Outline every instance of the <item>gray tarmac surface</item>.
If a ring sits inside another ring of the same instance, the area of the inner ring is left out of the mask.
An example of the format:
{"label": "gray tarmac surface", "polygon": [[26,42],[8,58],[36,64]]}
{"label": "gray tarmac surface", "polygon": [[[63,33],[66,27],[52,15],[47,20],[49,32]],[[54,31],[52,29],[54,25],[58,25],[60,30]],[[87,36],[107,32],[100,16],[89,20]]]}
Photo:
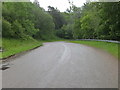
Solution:
{"label": "gray tarmac surface", "polygon": [[15,58],[6,63],[9,63],[10,68],[7,69],[2,71],[2,87],[5,88],[118,88],[118,60],[109,54],[105,52],[98,49],[78,44],[62,42],[52,42],[48,43],[44,43],[44,46],[38,48],[29,52],[25,53],[25,54]]}

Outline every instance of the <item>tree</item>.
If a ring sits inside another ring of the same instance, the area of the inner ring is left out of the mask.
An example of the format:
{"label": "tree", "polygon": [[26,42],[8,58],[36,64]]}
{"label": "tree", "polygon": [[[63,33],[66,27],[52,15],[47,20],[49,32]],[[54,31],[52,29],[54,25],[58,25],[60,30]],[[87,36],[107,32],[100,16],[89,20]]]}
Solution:
{"label": "tree", "polygon": [[118,17],[120,14],[120,10],[119,12],[120,6],[120,2],[96,2],[92,3],[94,2],[90,2],[85,4],[84,5],[81,10],[81,13],[80,18],[79,18],[75,20],[74,29],[74,36],[77,38],[89,38],[96,39],[94,38],[101,39],[107,39],[118,40],[119,37],[120,39],[120,34],[119,34],[120,32],[119,27],[120,17]]}
{"label": "tree", "polygon": [[2,30],[3,28],[2,35],[4,37],[11,37],[13,35],[13,31],[11,29],[11,25],[7,20],[3,19],[2,20]]}
{"label": "tree", "polygon": [[38,0],[34,0],[34,4],[38,6],[39,8],[40,6],[39,1]]}
{"label": "tree", "polygon": [[[4,18],[3,22],[4,28],[3,27],[4,37],[6,37],[19,38],[23,39],[27,38],[31,37],[29,38],[45,39],[49,39],[53,37],[54,37],[54,29],[55,27],[52,16],[50,14],[40,7],[37,6],[37,5],[30,2],[29,3],[27,2],[19,2],[21,3],[13,2],[5,2],[3,5],[3,10],[2,10],[3,12],[2,17]],[[4,34],[9,33],[6,35]],[[12,35],[11,33],[12,31]],[[6,29],[7,28],[9,29]]]}
{"label": "tree", "polygon": [[55,29],[60,29],[65,23],[66,25],[66,22],[63,16],[60,12],[60,11],[54,8],[55,7],[48,6],[48,11],[53,18],[55,25]]}

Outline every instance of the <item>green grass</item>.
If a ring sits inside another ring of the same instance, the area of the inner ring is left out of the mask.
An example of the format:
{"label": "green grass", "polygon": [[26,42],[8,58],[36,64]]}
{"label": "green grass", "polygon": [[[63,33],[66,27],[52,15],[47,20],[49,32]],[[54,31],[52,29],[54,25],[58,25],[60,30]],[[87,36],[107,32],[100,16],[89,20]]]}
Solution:
{"label": "green grass", "polygon": [[1,58],[5,58],[12,55],[25,51],[29,50],[42,45],[42,42],[35,40],[25,40],[15,39],[11,39],[3,38],[2,41],[2,47],[4,51],[3,52],[1,56],[0,57]]}
{"label": "green grass", "polygon": [[68,41],[74,43],[82,44],[94,47],[99,48],[105,51],[106,51],[114,56],[118,58],[118,44],[114,43],[107,42],[97,41]]}

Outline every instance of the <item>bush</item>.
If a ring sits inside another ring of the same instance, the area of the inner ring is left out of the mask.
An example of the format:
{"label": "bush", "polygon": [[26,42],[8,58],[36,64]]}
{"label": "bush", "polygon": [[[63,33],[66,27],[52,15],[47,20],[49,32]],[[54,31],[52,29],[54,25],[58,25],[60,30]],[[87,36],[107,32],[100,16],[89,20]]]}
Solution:
{"label": "bush", "polygon": [[11,25],[7,20],[3,19],[2,22],[2,33],[3,37],[8,37],[12,36],[13,32],[11,29]]}
{"label": "bush", "polygon": [[24,35],[24,30],[25,30],[20,23],[16,20],[17,21],[14,21],[12,25],[13,35],[14,38],[24,38],[25,34]]}
{"label": "bush", "polygon": [[31,37],[36,34],[39,30],[40,29],[35,29],[35,27],[33,23],[29,20],[24,20],[22,24],[23,24],[23,26],[25,29],[24,33],[27,35],[31,36]]}

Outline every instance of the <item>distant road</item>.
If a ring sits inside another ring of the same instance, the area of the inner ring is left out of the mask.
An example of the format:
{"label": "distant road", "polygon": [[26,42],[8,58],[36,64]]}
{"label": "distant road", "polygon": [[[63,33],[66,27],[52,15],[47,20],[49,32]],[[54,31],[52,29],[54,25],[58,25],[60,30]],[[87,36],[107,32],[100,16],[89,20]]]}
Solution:
{"label": "distant road", "polygon": [[78,44],[61,42],[51,42],[49,43],[45,43],[44,46],[38,48],[13,59],[12,61],[8,62],[10,67],[10,68],[7,69],[3,71],[3,88],[117,88],[118,86],[118,60],[107,53],[97,49]]}

